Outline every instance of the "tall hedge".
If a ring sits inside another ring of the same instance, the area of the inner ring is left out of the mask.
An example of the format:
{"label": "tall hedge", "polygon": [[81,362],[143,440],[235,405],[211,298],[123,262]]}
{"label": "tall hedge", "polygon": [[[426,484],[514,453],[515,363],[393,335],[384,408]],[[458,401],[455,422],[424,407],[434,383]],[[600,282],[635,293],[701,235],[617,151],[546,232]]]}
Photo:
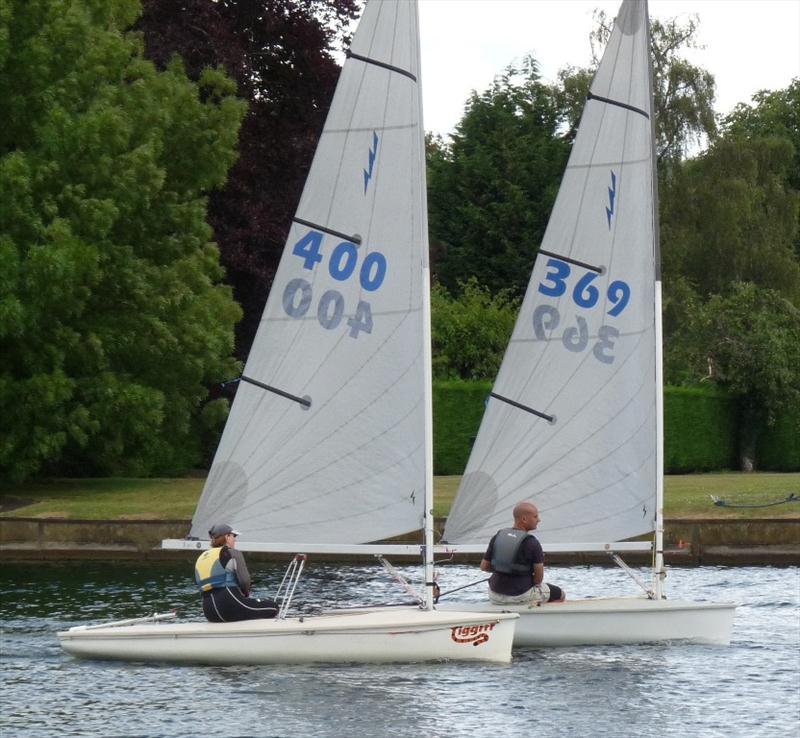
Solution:
{"label": "tall hedge", "polygon": [[757,469],[761,471],[776,471],[795,472],[800,471],[800,407],[794,407],[777,418],[774,425],[763,428],[759,436],[757,444]]}
{"label": "tall hedge", "polygon": [[434,473],[438,475],[461,475],[465,467],[484,412],[485,402],[493,385],[489,381],[443,380],[434,383],[433,392],[434,420]]}
{"label": "tall hedge", "polygon": [[736,400],[712,386],[704,387],[668,387],[664,388],[664,434],[665,472],[670,473],[679,473],[709,471],[737,468],[737,432],[738,406]]}
{"label": "tall hedge", "polygon": [[[672,474],[737,469],[737,427],[739,408],[737,400],[714,386],[692,387],[668,387],[664,391],[665,441],[665,471]],[[487,381],[446,380],[434,382],[434,472],[438,475],[458,475],[463,473],[484,412],[485,402],[492,385]],[[779,417],[774,425],[764,428],[759,437],[757,469],[761,470],[800,471],[800,408],[794,408]]]}

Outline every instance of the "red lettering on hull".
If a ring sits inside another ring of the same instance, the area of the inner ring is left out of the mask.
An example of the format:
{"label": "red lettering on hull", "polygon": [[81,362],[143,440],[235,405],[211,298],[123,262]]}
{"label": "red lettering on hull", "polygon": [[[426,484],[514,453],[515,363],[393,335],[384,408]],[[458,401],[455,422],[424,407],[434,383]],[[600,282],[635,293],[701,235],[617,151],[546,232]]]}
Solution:
{"label": "red lettering on hull", "polygon": [[462,644],[470,644],[477,646],[488,641],[490,637],[489,633],[495,627],[496,623],[465,626],[455,626],[451,628],[451,638],[454,642]]}

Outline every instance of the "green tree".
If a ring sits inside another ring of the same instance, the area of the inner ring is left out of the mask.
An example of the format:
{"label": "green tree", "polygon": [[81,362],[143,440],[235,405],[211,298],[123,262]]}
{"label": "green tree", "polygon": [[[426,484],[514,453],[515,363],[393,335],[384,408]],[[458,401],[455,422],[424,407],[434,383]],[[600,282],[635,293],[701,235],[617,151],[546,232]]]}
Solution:
{"label": "green tree", "polygon": [[[520,68],[509,67],[485,93],[471,95],[462,119],[450,141],[429,140],[428,153],[430,227],[435,274],[448,289],[456,291],[458,283],[474,276],[494,290],[509,288],[520,294],[525,286],[555,198],[593,74],[593,69],[568,68],[561,71],[559,84],[551,87],[541,82],[534,59],[527,58]],[[697,20],[684,22],[651,20],[651,51],[653,56],[657,146],[661,179],[666,180],[690,147],[706,138],[715,139],[717,131],[713,108],[715,89],[714,76],[684,59],[684,50],[696,47]],[[612,21],[601,12],[597,14],[598,27],[592,35],[593,49],[606,44]]]}
{"label": "green tree", "polygon": [[[753,105],[741,103],[723,120],[723,127],[726,137],[747,140],[759,138],[779,138],[787,141],[793,146],[793,156],[787,172],[787,180],[790,187],[800,193],[800,77],[796,77],[785,90],[770,91],[761,90],[752,97]],[[796,256],[800,259],[800,229],[798,229],[794,244]]]}
{"label": "green tree", "polygon": [[498,371],[515,323],[520,303],[508,290],[493,294],[473,278],[460,285],[459,293],[455,298],[440,284],[433,285],[431,299],[432,312],[433,366],[434,376],[438,379],[494,379]]}
{"label": "green tree", "polygon": [[141,37],[125,32],[140,12],[136,0],[16,0],[0,4],[0,93],[4,102],[0,134],[0,475],[20,479],[43,470],[87,474],[177,472],[198,461],[203,427],[220,419],[219,401],[203,407],[208,383],[233,373],[233,327],[241,312],[223,285],[218,253],[206,217],[206,193],[222,184],[235,157],[236,136],[245,106],[235,99],[235,87],[222,73],[207,69],[198,84],[189,81],[177,60],[161,73],[143,59]]}
{"label": "green tree", "polygon": [[743,470],[750,470],[758,466],[755,454],[759,428],[772,423],[782,410],[800,406],[800,310],[774,290],[759,287],[752,283],[737,283],[727,296],[714,295],[693,318],[694,324],[686,334],[690,338],[686,344],[687,355],[696,372],[696,378],[705,377],[718,383],[739,399],[741,414],[739,426],[740,463]]}
{"label": "green tree", "polygon": [[562,118],[553,89],[541,82],[534,59],[528,58],[519,69],[509,67],[483,94],[473,93],[466,106],[466,111],[449,143],[429,139],[428,182],[431,239],[434,244],[434,270],[441,283],[453,292],[459,283],[475,276],[493,292],[509,288],[520,294],[527,285],[535,255],[542,238],[568,155],[569,144],[556,134]]}
{"label": "green tree", "polygon": [[[683,24],[676,18],[663,21],[652,17],[650,23],[650,47],[653,71],[653,89],[657,156],[662,175],[667,173],[672,165],[682,160],[693,146],[717,138],[717,122],[714,110],[715,92],[715,80],[711,73],[690,63],[683,55],[687,49],[699,48],[696,38],[699,21],[698,16],[691,16]],[[599,50],[604,49],[613,28],[613,20],[602,11],[597,11],[595,17],[598,25],[591,37],[595,67],[599,62]],[[587,70],[567,70],[562,73],[562,84],[568,93],[570,83],[574,86],[570,99],[577,99],[576,91],[585,83],[584,96],[591,78]],[[582,109],[572,104],[573,116]]]}
{"label": "green tree", "polygon": [[789,170],[789,183],[794,190],[800,191],[800,77],[795,77],[786,89],[773,91],[763,90],[756,93],[752,99],[754,104],[739,103],[723,121],[723,131],[726,136],[748,139],[770,137],[778,137],[790,141],[793,147],[793,163]]}
{"label": "green tree", "polygon": [[766,138],[746,139],[726,136],[718,141],[703,155],[687,162],[676,171],[668,185],[662,189],[661,228],[664,281],[668,290],[680,279],[685,279],[704,300],[713,295],[727,295],[735,282],[751,282],[762,287],[775,289],[783,296],[800,305],[800,263],[794,250],[798,229],[798,193],[791,189],[789,182],[792,172],[793,149],[786,139]]}

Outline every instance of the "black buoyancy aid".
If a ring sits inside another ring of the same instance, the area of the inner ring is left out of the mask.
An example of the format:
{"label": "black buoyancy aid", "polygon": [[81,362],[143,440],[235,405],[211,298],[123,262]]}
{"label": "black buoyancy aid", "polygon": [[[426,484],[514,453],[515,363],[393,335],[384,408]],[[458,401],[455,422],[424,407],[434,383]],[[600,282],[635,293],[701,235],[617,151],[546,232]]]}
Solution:
{"label": "black buoyancy aid", "polygon": [[517,555],[521,546],[530,533],[517,528],[507,528],[498,531],[494,540],[493,553],[491,564],[493,571],[505,574],[530,574],[530,565],[517,563]]}

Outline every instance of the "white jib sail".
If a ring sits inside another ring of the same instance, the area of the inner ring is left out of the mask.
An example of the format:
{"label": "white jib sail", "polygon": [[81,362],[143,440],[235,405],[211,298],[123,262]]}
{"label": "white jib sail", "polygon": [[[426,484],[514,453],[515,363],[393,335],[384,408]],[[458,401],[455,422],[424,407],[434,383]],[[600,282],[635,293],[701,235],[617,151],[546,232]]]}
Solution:
{"label": "white jib sail", "polygon": [[656,514],[656,366],[654,291],[655,270],[653,172],[649,57],[646,6],[636,0],[624,1],[591,88],[580,126],[519,316],[443,536],[449,544],[483,544],[500,528],[510,526],[514,504],[525,499],[535,502],[543,518],[536,533],[543,543],[613,542],[653,531]]}
{"label": "white jib sail", "polygon": [[349,544],[373,541],[422,528],[425,485],[425,383],[423,345],[423,270],[428,258],[423,132],[420,107],[417,3],[369,0],[355,34],[248,361],[192,525],[191,535],[204,539],[212,522],[227,521],[242,533],[240,541]]}

